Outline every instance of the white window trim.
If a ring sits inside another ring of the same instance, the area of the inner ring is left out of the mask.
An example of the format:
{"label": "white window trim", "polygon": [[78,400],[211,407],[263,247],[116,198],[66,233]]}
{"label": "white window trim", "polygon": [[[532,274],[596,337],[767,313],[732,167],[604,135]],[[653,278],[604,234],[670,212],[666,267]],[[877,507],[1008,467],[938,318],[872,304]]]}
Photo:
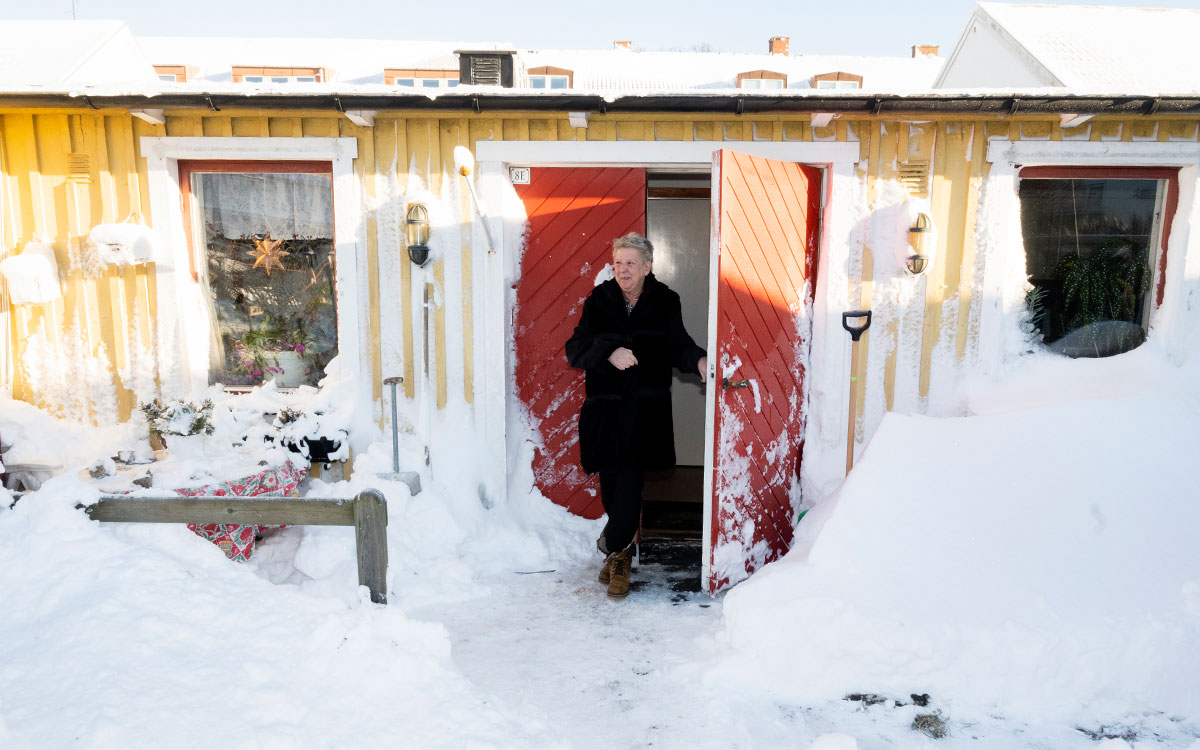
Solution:
{"label": "white window trim", "polygon": [[366,287],[365,253],[360,252],[359,230],[363,225],[362,195],[352,167],[357,154],[356,138],[192,137],[141,137],[140,150],[147,162],[151,212],[160,240],[155,250],[157,299],[156,342],[159,353],[159,378],[166,392],[194,397],[209,386],[209,329],[204,311],[203,292],[190,274],[187,238],[183,221],[178,162],[182,160],[225,160],[258,161],[295,160],[332,163],[339,363],[343,372],[359,385],[358,392],[369,398],[371,391],[364,379],[369,371],[360,332],[367,329],[367,314],[360,302],[360,290]]}
{"label": "white window trim", "polygon": [[[808,370],[809,428],[804,472],[822,482],[844,471],[844,416],[848,407],[849,353],[839,313],[859,306],[850,296],[849,269],[854,265],[851,254],[863,251],[861,243],[851,243],[857,207],[855,168],[861,152],[858,142],[665,142],[661,141],[579,142],[478,141],[476,145],[481,203],[489,208],[509,205],[513,191],[508,179],[508,166],[600,166],[712,168],[714,151],[724,148],[762,157],[826,167],[818,267],[814,298],[811,360],[824,363]],[[505,226],[495,208],[487,217],[497,251],[487,252],[488,242],[479,221],[472,222],[472,268],[483,268],[483,283],[472,287],[474,350],[483,354],[475,369],[474,392],[489,455],[481,457],[488,496],[503,497],[507,487],[507,404],[510,376],[507,359],[511,337],[507,295],[520,248],[521,231]]]}
{"label": "white window trim", "polygon": [[985,372],[997,372],[1003,362],[1022,351],[1025,335],[1012,324],[1023,303],[1026,275],[1017,186],[1017,170],[1027,166],[1179,167],[1179,200],[1167,246],[1163,302],[1150,314],[1150,337],[1157,339],[1170,357],[1180,362],[1186,359],[1190,327],[1200,325],[1200,252],[1188,253],[1188,247],[1200,247],[1200,202],[1196,201],[1200,180],[1200,145],[1195,142],[1134,142],[1012,141],[997,136],[989,142],[987,160],[993,164],[979,207],[978,255],[984,259],[978,346],[978,358]]}

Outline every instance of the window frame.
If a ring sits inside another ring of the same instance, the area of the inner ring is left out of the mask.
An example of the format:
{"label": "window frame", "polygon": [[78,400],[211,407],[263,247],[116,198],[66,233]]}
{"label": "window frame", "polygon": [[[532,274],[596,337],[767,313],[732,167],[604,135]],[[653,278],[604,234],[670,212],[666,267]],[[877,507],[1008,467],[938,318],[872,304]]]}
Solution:
{"label": "window frame", "polygon": [[[178,167],[184,228],[187,239],[189,270],[193,282],[200,286],[198,267],[199,253],[197,240],[200,235],[198,199],[191,189],[192,175],[199,174],[305,174],[328,176],[330,180],[331,206],[333,205],[333,161],[267,160],[259,161],[237,160],[179,160]],[[334,301],[336,314],[341,314],[336,288],[337,282],[337,247],[336,238],[331,238],[333,244],[335,296]],[[225,384],[225,390],[246,390],[245,386],[232,386]],[[338,330],[340,347],[340,332],[342,327],[339,323]]]}
{"label": "window frame", "polygon": [[335,294],[338,313],[338,342],[341,370],[350,381],[362,408],[369,408],[371,389],[366,301],[368,278],[362,234],[366,223],[364,201],[354,173],[359,141],[352,137],[272,137],[142,136],[139,141],[146,166],[151,211],[162,241],[155,251],[156,345],[160,351],[159,381],[176,391],[195,398],[208,388],[208,329],[202,319],[203,301],[199,287],[188,272],[188,245],[184,226],[178,164],[180,160],[273,161],[332,162],[333,181],[335,264]]}
{"label": "window frame", "polygon": [[1160,307],[1163,301],[1168,242],[1179,203],[1179,169],[1171,167],[1075,166],[1028,166],[1019,168],[1017,174],[1019,180],[1034,179],[1055,179],[1154,180],[1163,183],[1156,202],[1154,226],[1151,235],[1151,256],[1154,261],[1150,270],[1152,294],[1147,295],[1148,308],[1143,310],[1143,317],[1149,327],[1150,316],[1154,308]]}

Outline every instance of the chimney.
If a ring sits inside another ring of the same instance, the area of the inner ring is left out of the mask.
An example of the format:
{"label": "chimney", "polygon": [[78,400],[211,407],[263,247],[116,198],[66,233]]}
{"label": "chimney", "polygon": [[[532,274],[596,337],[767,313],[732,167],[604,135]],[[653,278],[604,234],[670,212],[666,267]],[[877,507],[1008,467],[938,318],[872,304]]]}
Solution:
{"label": "chimney", "polygon": [[912,57],[915,58],[923,56],[938,56],[939,50],[939,45],[912,45]]}
{"label": "chimney", "polygon": [[615,40],[613,44],[614,49],[631,50],[632,48],[632,40]]}
{"label": "chimney", "polygon": [[788,37],[777,36],[769,38],[769,53],[773,55],[788,55],[790,38]]}

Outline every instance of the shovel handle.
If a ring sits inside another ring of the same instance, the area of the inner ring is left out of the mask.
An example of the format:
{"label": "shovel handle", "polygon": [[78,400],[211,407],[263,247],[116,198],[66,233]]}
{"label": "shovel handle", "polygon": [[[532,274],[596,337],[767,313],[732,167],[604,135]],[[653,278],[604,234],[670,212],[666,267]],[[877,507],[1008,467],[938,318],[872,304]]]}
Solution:
{"label": "shovel handle", "polygon": [[[872,319],[872,312],[869,310],[853,310],[842,313],[842,324],[844,329],[850,333],[853,342],[858,342],[862,334],[869,329]],[[860,325],[855,326],[850,324],[851,318],[865,318],[865,322]]]}

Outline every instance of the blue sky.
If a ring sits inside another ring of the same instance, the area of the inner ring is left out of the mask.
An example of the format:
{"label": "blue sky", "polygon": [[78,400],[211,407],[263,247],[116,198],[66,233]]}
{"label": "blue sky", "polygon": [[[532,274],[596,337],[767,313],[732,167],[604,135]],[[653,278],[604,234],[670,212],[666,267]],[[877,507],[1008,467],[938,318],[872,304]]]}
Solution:
{"label": "blue sky", "polygon": [[[80,19],[116,18],[126,21],[136,35],[299,36],[509,42],[521,48],[610,48],[614,39],[630,39],[638,49],[691,49],[703,44],[721,52],[766,52],[769,36],[790,36],[792,53],[908,55],[912,44],[940,44],[943,54],[949,54],[970,12],[973,0],[930,0],[926,2],[898,2],[894,0],[774,0],[694,0],[690,2],[531,0],[423,0],[190,0],[74,0],[75,14]],[[72,0],[0,0],[0,18],[72,18]],[[1200,5],[1200,0],[1108,1],[1106,5],[1189,7]],[[1059,4],[1080,5],[1088,2],[1060,0]]]}

